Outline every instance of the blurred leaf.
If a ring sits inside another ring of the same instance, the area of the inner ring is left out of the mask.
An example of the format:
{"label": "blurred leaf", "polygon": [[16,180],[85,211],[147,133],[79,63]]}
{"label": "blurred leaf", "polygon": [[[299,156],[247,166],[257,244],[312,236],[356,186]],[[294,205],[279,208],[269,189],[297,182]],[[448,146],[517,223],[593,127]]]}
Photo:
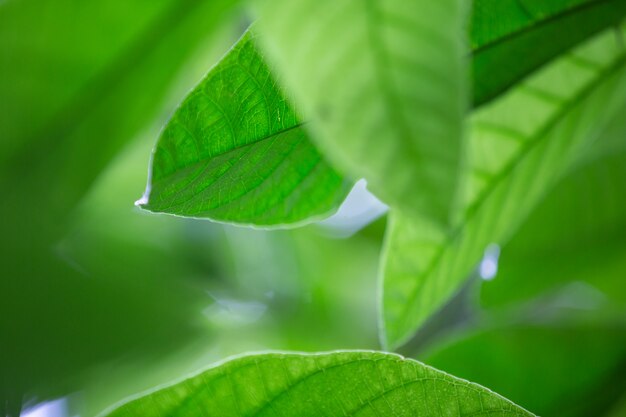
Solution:
{"label": "blurred leaf", "polygon": [[502,250],[497,279],[484,284],[481,295],[483,304],[489,307],[500,306],[523,301],[548,291],[555,291],[568,282],[585,282],[600,290],[606,299],[626,307],[626,294],[623,290],[623,279],[626,274],[626,190],[626,144],[624,140],[623,115],[619,114],[608,137],[603,135],[596,145],[601,146],[615,136],[622,144],[622,150],[610,146],[608,155],[576,166],[576,170],[563,179],[531,215],[519,232]]}
{"label": "blurred leaf", "polygon": [[410,218],[392,212],[386,244],[382,317],[382,341],[392,348],[406,342],[413,332],[455,292],[480,259],[486,246],[492,243],[504,243],[579,153],[589,145],[624,105],[626,98],[626,54],[616,32],[611,30],[594,39],[538,73],[498,100],[472,114],[469,148],[471,164],[469,168],[464,197],[464,213],[451,232],[445,232],[417,218]]}
{"label": "blurred leaf", "polygon": [[598,32],[619,23],[626,14],[626,1],[618,0],[474,0],[470,30],[472,57],[473,105],[479,106],[493,99],[548,61]]}
{"label": "blurred leaf", "polygon": [[297,100],[303,107],[303,115],[312,123],[305,125],[313,132],[313,138],[328,159],[354,179],[364,177],[375,194],[388,204],[413,212],[418,211],[442,223],[447,223],[457,189],[457,181],[462,154],[462,120],[466,105],[462,32],[464,9],[461,2],[456,0],[407,2],[398,0],[382,2],[324,1],[305,1],[267,0],[260,5],[259,39]]}
{"label": "blurred leaf", "polygon": [[136,399],[105,415],[110,416],[193,416],[201,408],[207,416],[278,416],[289,415],[301,417],[351,415],[363,414],[382,416],[450,415],[467,416],[483,414],[493,416],[533,416],[497,394],[477,385],[458,379],[417,362],[392,354],[369,352],[350,351],[312,355],[275,353],[247,356],[232,360],[172,386]]}
{"label": "blurred leaf", "polygon": [[[0,145],[0,161],[4,162],[20,151],[32,151],[27,146],[34,142],[45,142],[47,136],[69,130],[81,117],[94,111],[94,106],[111,93],[111,86],[128,76],[127,72],[132,71],[134,59],[145,59],[151,52],[146,48],[162,42],[164,26],[172,22],[165,15],[174,13],[181,16],[191,3],[173,8],[169,1],[139,2],[81,2],[73,0],[48,1],[44,0],[4,1],[0,6],[0,93],[2,107],[0,129],[0,134],[4,139]],[[47,142],[55,144],[51,137]]]}
{"label": "blurred leaf", "polygon": [[325,215],[337,208],[348,192],[348,184],[329,167],[309,141],[301,123],[283,95],[279,92],[261,56],[256,52],[252,35],[248,32],[194,90],[173,116],[159,139],[152,163],[151,183],[148,189],[149,199],[143,207],[151,211],[198,217],[207,217],[214,220],[261,225],[289,224]]}
{"label": "blurred leaf", "polygon": [[426,363],[438,368],[489,387],[542,416],[577,417],[600,415],[614,402],[626,385],[622,375],[626,369],[626,332],[623,326],[613,325],[597,325],[520,324],[493,327],[461,333],[448,341],[432,347],[430,351],[420,356]]}
{"label": "blurred leaf", "polygon": [[[168,291],[166,286],[149,288],[145,281],[136,281],[142,257],[129,261],[132,252],[106,259],[98,271],[82,270],[57,244],[67,231],[70,212],[112,157],[142,129],[147,129],[167,110],[170,93],[187,87],[188,81],[178,80],[206,42],[231,21],[227,14],[234,1],[162,0],[150,2],[51,0],[7,1],[0,5],[0,92],[2,135],[0,181],[4,196],[0,202],[0,263],[4,271],[0,286],[0,354],[1,384],[26,394],[26,399],[67,394],[78,375],[93,364],[142,350],[152,352],[170,348],[194,327],[181,319],[193,306],[185,290]],[[118,265],[107,272],[107,261]],[[105,246],[100,255],[112,253]]]}
{"label": "blurred leaf", "polygon": [[[114,292],[107,307],[98,306],[104,314],[111,307],[123,311],[109,318],[110,334],[102,335],[114,340],[121,336],[115,329],[115,324],[125,328],[135,322],[136,310],[147,318],[150,325],[135,333],[137,339],[163,331],[164,340],[147,339],[145,344],[154,343],[147,351],[136,349],[113,362],[107,361],[97,365],[72,386],[80,389],[80,393],[69,397],[71,415],[92,416],[128,396],[168,382],[234,354],[270,349],[316,351],[344,348],[377,348],[376,310],[371,305],[375,298],[378,257],[384,224],[377,233],[358,233],[347,239],[335,239],[317,225],[290,230],[266,230],[218,225],[210,222],[167,216],[149,215],[131,207],[138,189],[146,183],[145,158],[153,144],[154,133],[151,129],[118,157],[97,181],[81,204],[73,226],[61,246],[73,263],[89,273],[87,279],[100,278],[117,291],[132,293],[136,300],[126,308],[118,307]],[[200,77],[207,67],[198,66],[196,77]],[[127,319],[117,319],[124,314],[129,315]]]}
{"label": "blurred leaf", "polygon": [[[266,225],[298,222],[310,217],[322,215],[334,209],[345,194],[345,185],[320,157],[308,140],[304,128],[279,91],[263,59],[255,49],[254,43],[248,33],[193,92],[173,117],[158,144],[152,166],[152,179],[148,202],[142,206],[151,211],[198,217],[206,217],[220,221]],[[603,28],[615,23],[626,13],[626,1],[598,2],[562,0],[525,5],[526,9],[514,1],[494,4],[478,0],[474,5],[470,31],[474,82],[474,105],[483,104],[544,63]],[[494,29],[494,14],[503,22]],[[579,30],[572,32],[572,26],[581,26]]]}
{"label": "blurred leaf", "polygon": [[617,402],[616,403],[606,415],[606,417],[624,417],[626,414],[626,393],[624,394],[623,394],[621,399]]}
{"label": "blurred leaf", "polygon": [[[43,215],[41,223],[64,216],[82,195],[100,171],[124,144],[161,114],[175,79],[186,61],[218,30],[218,19],[232,7],[233,0],[220,0],[207,3],[197,0],[153,2],[156,10],[144,16],[146,6],[134,8],[123,2],[90,2],[89,7],[74,0],[66,0],[62,3],[42,0],[9,2],[0,9],[0,27],[6,19],[9,32],[7,39],[16,41],[4,46],[0,77],[3,81],[3,102],[11,103],[6,125],[11,126],[13,109],[18,109],[20,125],[10,130],[8,139],[17,149],[0,169],[0,184],[5,188],[10,188],[9,201],[22,201],[21,210],[31,210],[30,202],[36,198],[37,207],[46,206],[46,210],[32,210]],[[122,39],[108,37],[119,26],[140,28]],[[11,102],[14,84],[21,88],[15,93],[16,103]],[[23,120],[23,114],[31,114],[31,106],[33,117],[29,121]],[[56,95],[57,86],[69,91]],[[102,59],[96,53],[103,44]],[[85,64],[93,62],[100,64],[101,68]],[[37,110],[39,105],[44,109],[39,116]],[[35,213],[25,213],[33,220]],[[51,68],[42,73],[41,68]],[[109,45],[116,41],[115,48]],[[65,79],[70,80],[65,88]],[[142,25],[146,16],[150,18]]]}

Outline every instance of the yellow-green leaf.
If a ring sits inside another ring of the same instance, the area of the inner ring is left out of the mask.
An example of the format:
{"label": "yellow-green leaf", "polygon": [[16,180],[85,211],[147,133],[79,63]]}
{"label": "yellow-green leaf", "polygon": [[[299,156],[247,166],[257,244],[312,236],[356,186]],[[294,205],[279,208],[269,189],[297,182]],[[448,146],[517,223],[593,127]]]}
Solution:
{"label": "yellow-green leaf", "polygon": [[607,31],[563,57],[523,82],[500,99],[472,114],[469,147],[471,164],[467,173],[462,216],[450,232],[432,226],[418,218],[397,211],[393,213],[386,241],[381,320],[381,339],[387,346],[396,347],[410,338],[414,331],[453,294],[479,261],[486,246],[492,243],[503,244],[578,154],[590,144],[623,107],[626,102],[626,52],[621,41],[623,29]]}

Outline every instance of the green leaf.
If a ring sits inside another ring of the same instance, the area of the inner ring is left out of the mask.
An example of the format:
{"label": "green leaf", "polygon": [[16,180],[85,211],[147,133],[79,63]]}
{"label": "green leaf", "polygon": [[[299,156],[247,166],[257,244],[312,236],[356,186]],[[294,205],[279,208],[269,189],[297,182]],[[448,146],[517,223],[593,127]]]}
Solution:
{"label": "green leaf", "polygon": [[626,14],[626,1],[621,0],[474,0],[470,30],[473,101],[475,107],[487,102],[496,97],[545,63],[601,30],[619,23]]}
{"label": "green leaf", "polygon": [[606,146],[607,142],[618,139],[623,149],[608,146],[608,155],[580,164],[562,180],[530,216],[522,228],[502,250],[497,279],[484,284],[481,293],[482,304],[489,307],[500,307],[524,301],[544,293],[557,291],[574,282],[585,282],[601,292],[606,300],[626,307],[626,293],[621,289],[626,271],[626,213],[626,146],[623,113],[616,118],[612,131],[600,138],[601,143],[595,144]]}
{"label": "green leaf", "polygon": [[418,212],[447,225],[457,191],[457,180],[462,160],[462,119],[467,106],[462,34],[464,10],[461,1],[454,0],[409,2],[398,0],[385,1],[311,0],[294,2],[287,0],[266,0],[259,7],[259,39],[283,81],[303,107],[303,115],[309,120],[313,138],[328,160],[354,179],[365,178],[370,189],[387,204],[400,207],[410,212]]}
{"label": "green leaf", "polygon": [[242,357],[224,363],[179,383],[131,401],[104,415],[112,417],[134,416],[153,417],[171,417],[196,416],[200,409],[205,417],[286,416],[310,417],[333,416],[386,416],[401,417],[454,415],[459,417],[485,415],[494,416],[531,416],[533,415],[485,388],[456,378],[412,360],[392,354],[354,351],[319,354],[270,353]]}
{"label": "green leaf", "polygon": [[[142,206],[148,210],[186,216],[205,217],[220,221],[266,225],[298,222],[332,211],[345,194],[345,186],[308,142],[303,124],[299,121],[274,82],[261,55],[257,51],[249,33],[234,48],[211,72],[180,108],[160,138],[153,163],[153,173],[148,203]],[[483,104],[558,54],[603,28],[615,23],[626,12],[625,1],[596,2],[564,0],[521,5],[514,1],[495,3],[479,0],[474,3],[470,34],[474,83],[474,105]],[[314,161],[318,161],[313,178],[302,178]],[[494,29],[493,16],[501,14],[507,17]],[[269,177],[282,175],[286,170],[288,177],[273,182]],[[572,36],[572,25],[581,27]],[[263,153],[271,143],[271,152]],[[274,171],[280,162],[283,167]],[[286,193],[289,201],[283,201]]]}
{"label": "green leaf", "polygon": [[626,413],[626,394],[623,394],[619,401],[618,400],[606,415],[606,417],[623,417]]}
{"label": "green leaf", "polygon": [[327,214],[337,208],[348,191],[347,183],[326,163],[308,139],[303,126],[296,114],[276,86],[267,67],[255,48],[251,33],[248,32],[182,103],[164,130],[157,145],[152,164],[152,173],[148,201],[142,206],[151,211],[257,225],[273,225],[298,222]]}
{"label": "green leaf", "polygon": [[498,100],[474,113],[471,118],[471,134],[469,144],[471,164],[468,170],[462,216],[451,232],[445,232],[415,217],[409,218],[397,212],[392,213],[386,241],[381,320],[382,342],[394,348],[406,341],[419,326],[453,294],[479,261],[486,246],[491,243],[504,243],[582,149],[589,145],[623,106],[626,99],[626,78],[625,53],[620,40],[621,30],[608,31],[547,67]]}
{"label": "green leaf", "polygon": [[623,374],[626,363],[626,330],[623,325],[603,323],[587,324],[546,323],[541,324],[521,323],[511,325],[498,325],[462,332],[432,347],[421,357],[428,364],[489,387],[539,415],[566,417],[582,417],[603,415],[601,411],[611,404],[626,386]]}

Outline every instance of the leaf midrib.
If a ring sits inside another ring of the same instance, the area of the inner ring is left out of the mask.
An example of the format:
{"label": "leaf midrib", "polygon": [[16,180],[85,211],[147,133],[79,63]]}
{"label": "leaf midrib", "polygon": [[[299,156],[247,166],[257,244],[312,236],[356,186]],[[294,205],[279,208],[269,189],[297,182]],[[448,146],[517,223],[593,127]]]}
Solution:
{"label": "leaf midrib", "polygon": [[[246,417],[257,417],[263,411],[272,405],[276,400],[289,392],[296,386],[304,382],[314,376],[331,369],[360,362],[371,362],[374,360],[370,358],[359,358],[335,364],[325,368],[320,368],[299,378],[295,381],[290,381],[286,387],[273,395],[271,398],[251,415]],[[184,406],[194,400],[203,393],[205,389],[208,389],[208,383],[206,386],[196,391],[191,395],[187,396],[183,401],[174,408],[173,415],[176,416],[179,411],[184,410]],[[254,366],[258,368],[258,361],[254,360],[239,366],[236,371],[245,369]],[[215,379],[220,379],[227,378],[231,374],[222,372]],[[234,401],[237,407],[238,406],[237,401]],[[239,409],[239,414],[243,416],[243,415]],[[232,382],[228,384],[232,386]],[[266,360],[271,360],[271,357]],[[203,375],[203,380],[205,379]]]}
{"label": "leaf midrib", "polygon": [[[549,122],[538,132],[533,139],[528,140],[527,144],[522,148],[517,156],[497,175],[485,190],[481,193],[481,197],[467,209],[467,214],[463,218],[461,224],[454,228],[442,243],[439,249],[427,268],[416,280],[420,283],[412,291],[404,305],[400,316],[403,324],[406,324],[408,310],[411,307],[424,283],[424,277],[429,275],[437,266],[443,255],[452,242],[456,240],[464,229],[464,225],[472,221],[475,215],[493,192],[499,183],[505,179],[535,146],[542,142],[542,139],[579,101],[593,92],[597,86],[601,85],[605,80],[607,76],[617,71],[626,61],[626,56],[623,52],[612,64],[599,72],[595,80],[587,86],[578,94],[564,104],[563,109],[557,112],[550,122]],[[407,337],[404,334],[402,338]]]}
{"label": "leaf midrib", "polygon": [[[253,186],[239,194],[234,196],[230,196],[227,201],[222,201],[217,205],[206,210],[196,212],[191,214],[196,216],[211,212],[224,207],[234,202],[257,189],[270,178],[289,157],[303,142],[299,141],[292,145],[282,159],[272,170],[267,176]],[[315,162],[308,169],[304,176],[280,199],[273,204],[253,214],[257,215],[269,211],[288,198],[315,170],[320,164],[323,159],[319,155]],[[210,183],[206,185],[191,198],[195,198],[223,177],[238,163],[239,163],[252,148],[251,146],[240,158],[224,172],[218,176]],[[185,202],[177,203],[163,208],[159,207],[158,211],[167,212],[172,209],[184,206],[190,202],[185,200]],[[206,166],[199,175],[197,175],[194,181],[206,171]],[[268,147],[263,154],[270,152]],[[148,204],[147,208],[151,208]]]}
{"label": "leaf midrib", "polygon": [[[379,87],[385,99],[388,103],[387,109],[403,109],[402,101],[397,95],[394,88],[385,66],[380,64],[390,61],[386,48],[380,38],[380,34],[376,24],[384,20],[383,15],[378,8],[376,4],[376,0],[365,0],[366,28],[369,41],[372,47],[373,63],[374,70]],[[411,134],[408,122],[403,111],[387,111],[395,123],[390,123],[397,132],[400,139],[407,144],[407,147],[414,161],[420,161],[424,158],[417,150],[411,140]]]}
{"label": "leaf midrib", "polygon": [[550,15],[544,19],[533,21],[531,24],[481,45],[478,47],[471,50],[469,56],[472,57],[495,47],[510,40],[518,38],[531,31],[548,25],[559,20],[564,19],[570,16],[604,4],[613,2],[615,0],[590,0],[590,1],[576,5],[557,13]]}
{"label": "leaf midrib", "polygon": [[[266,401],[250,413],[243,414],[236,399],[233,402],[238,414],[243,417],[259,417],[268,409],[275,409],[275,404],[279,399],[290,395],[294,388],[305,383],[315,376],[344,367],[360,363],[369,363],[380,373],[378,362],[389,362],[397,365],[405,360],[402,359],[359,357],[321,368],[318,364],[317,369],[300,376],[295,380],[291,380],[282,361],[284,374],[287,385],[271,395],[268,395],[264,374],[259,367],[262,362],[255,359],[240,365],[230,373],[224,370],[214,375],[215,380],[226,380],[230,388],[233,398],[236,398],[235,384],[232,378],[233,373],[254,367],[268,397]],[[391,393],[409,386],[439,379],[438,377],[427,375],[417,375],[413,379],[382,388],[379,393],[373,393],[363,404],[352,410],[345,412],[347,416],[357,416],[363,408],[384,398]],[[196,401],[211,387],[203,373],[201,375],[204,385],[195,390],[192,394],[187,396],[171,410],[173,416],[177,416],[180,412],[185,411],[187,405]],[[483,390],[464,380],[458,379],[457,380],[445,381],[456,387],[460,386],[476,393],[483,394]],[[505,410],[509,415],[526,416],[521,410],[516,409],[517,405],[499,394],[493,393],[497,397],[514,408]],[[482,415],[486,411],[480,410],[466,416]],[[265,359],[268,361],[282,358],[278,356]],[[428,366],[421,364],[427,369],[433,369]],[[455,397],[459,395],[455,392]]]}
{"label": "leaf midrib", "polygon": [[[225,150],[209,156],[199,158],[194,161],[177,167],[169,173],[154,180],[153,184],[157,184],[169,179],[171,177],[175,175],[178,171],[192,167],[198,164],[211,162],[209,160],[223,156],[238,149],[247,147],[275,138],[275,137],[304,126],[308,122],[301,122],[294,125],[275,132],[269,135],[254,138],[249,142]],[[181,122],[181,126],[196,139],[196,135],[191,133]],[[202,171],[201,173],[197,175],[202,175]]]}

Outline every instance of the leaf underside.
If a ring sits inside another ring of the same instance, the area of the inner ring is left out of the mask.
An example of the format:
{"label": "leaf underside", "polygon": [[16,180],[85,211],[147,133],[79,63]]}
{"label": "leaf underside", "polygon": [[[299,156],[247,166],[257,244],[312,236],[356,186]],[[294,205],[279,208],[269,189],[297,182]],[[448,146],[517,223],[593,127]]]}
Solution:
{"label": "leaf underside", "polygon": [[348,185],[323,159],[310,142],[295,112],[276,86],[267,67],[254,46],[252,36],[249,31],[182,103],[160,137],[154,154],[148,200],[142,207],[152,211],[231,222],[268,226],[295,223],[327,214],[337,208],[348,191]]}
{"label": "leaf underside", "polygon": [[486,246],[492,242],[503,244],[580,151],[589,145],[623,106],[626,99],[626,82],[625,55],[621,40],[622,29],[607,31],[534,75],[498,100],[474,113],[471,118],[469,149],[471,163],[465,188],[463,217],[449,233],[416,218],[404,216],[397,212],[393,213],[386,238],[382,322],[382,340],[387,346],[395,347],[405,342],[430,314],[437,310],[453,294],[479,261]]}
{"label": "leaf underside", "polygon": [[400,0],[382,1],[318,0],[294,1],[284,0],[268,0],[259,6],[259,40],[281,78],[302,106],[304,117],[311,121],[312,138],[330,161],[351,177],[366,179],[371,190],[387,204],[419,212],[442,224],[448,222],[457,191],[457,179],[462,157],[462,121],[466,106],[465,91],[464,45],[461,35],[463,9],[457,0],[407,2]]}
{"label": "leaf underside", "polygon": [[248,356],[230,361],[177,384],[136,399],[105,415],[111,417],[137,416],[152,417],[172,417],[197,416],[199,412],[206,417],[298,416],[303,417],[367,416],[390,417],[496,416],[532,416],[532,414],[485,388],[451,376],[417,362],[393,354],[355,351],[320,354],[300,354],[272,353]]}
{"label": "leaf underside", "polygon": [[[178,112],[161,140],[153,166],[153,179],[151,199],[145,207],[151,211],[249,224],[270,225],[295,223],[331,212],[345,195],[348,180],[338,192],[339,176],[321,160],[304,132],[305,126],[294,119],[290,120],[292,112],[269,73],[261,55],[256,51],[252,36],[248,34],[242,38],[227,57],[215,67]],[[474,105],[479,106],[489,101],[553,57],[598,31],[618,21],[626,12],[626,2],[622,0],[557,0],[549,2],[476,0],[473,5],[470,34]],[[247,114],[246,107],[262,96],[263,102],[251,104],[266,112],[268,128],[258,136],[257,127],[251,124],[259,121],[259,117]],[[242,87],[232,90],[238,106],[235,111],[221,100],[224,91],[216,92],[213,88],[217,77],[231,82],[223,82],[224,88]],[[229,135],[238,136],[240,140],[229,146],[219,145],[212,152],[205,149],[210,141],[230,141]],[[214,99],[220,108],[206,112],[206,102]],[[215,121],[221,118],[223,123],[235,125],[236,133]],[[303,178],[313,165],[313,178]],[[275,180],[284,172],[291,173],[282,180]],[[194,120],[191,116],[194,111],[202,113]],[[498,16],[499,25],[493,26],[494,16]],[[388,101],[392,97],[387,94],[381,98]],[[248,124],[239,131],[240,123]],[[199,150],[187,149],[192,146]]]}

